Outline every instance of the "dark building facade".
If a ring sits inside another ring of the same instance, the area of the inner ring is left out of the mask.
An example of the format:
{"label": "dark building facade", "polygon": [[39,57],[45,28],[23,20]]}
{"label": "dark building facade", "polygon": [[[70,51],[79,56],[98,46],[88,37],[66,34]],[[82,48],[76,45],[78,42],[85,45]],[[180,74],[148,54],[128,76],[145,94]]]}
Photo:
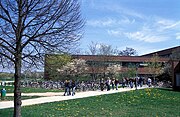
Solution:
{"label": "dark building facade", "polygon": [[173,60],[175,61],[171,61],[172,69],[172,79],[173,89],[175,90],[179,90],[180,92],[180,60]]}

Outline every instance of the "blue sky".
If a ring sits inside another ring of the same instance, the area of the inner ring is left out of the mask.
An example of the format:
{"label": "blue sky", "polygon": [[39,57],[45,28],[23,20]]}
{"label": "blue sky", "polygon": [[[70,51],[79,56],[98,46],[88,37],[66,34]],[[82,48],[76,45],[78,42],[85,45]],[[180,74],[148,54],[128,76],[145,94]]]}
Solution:
{"label": "blue sky", "polygon": [[168,48],[174,47],[180,45],[180,0],[80,0],[81,4],[82,11],[82,15],[86,22],[84,29],[84,36],[81,40],[81,44],[80,48],[83,50],[88,50],[87,46],[92,42],[102,43],[107,45],[111,45],[114,48],[118,48],[119,50],[123,50],[127,47],[134,48],[138,53],[140,55]]}

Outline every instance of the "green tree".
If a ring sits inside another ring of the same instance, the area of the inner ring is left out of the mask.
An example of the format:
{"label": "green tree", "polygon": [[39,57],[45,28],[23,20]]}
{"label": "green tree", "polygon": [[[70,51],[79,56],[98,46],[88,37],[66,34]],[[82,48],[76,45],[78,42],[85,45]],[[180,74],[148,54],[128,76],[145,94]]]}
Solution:
{"label": "green tree", "polygon": [[149,71],[150,74],[152,74],[154,82],[155,83],[156,82],[155,77],[159,75],[163,72],[162,69],[162,62],[158,62],[160,61],[160,56],[159,58],[158,54],[154,54],[147,63],[148,65],[148,67],[147,67]]}
{"label": "green tree", "polygon": [[117,55],[124,56],[136,56],[137,55],[137,51],[136,50],[132,48],[126,47],[126,49],[121,51],[116,52],[119,54]]}
{"label": "green tree", "polygon": [[128,72],[127,70],[128,77],[135,77],[137,73],[137,71],[136,66],[132,65],[129,65],[128,68]]}
{"label": "green tree", "polygon": [[59,72],[56,70],[61,67],[62,67],[67,64],[67,63],[71,61],[71,56],[66,54],[47,54],[45,57],[45,79],[48,80],[55,80],[59,78]]}
{"label": "green tree", "polygon": [[110,75],[111,77],[118,76],[119,73],[121,69],[121,66],[117,64],[113,65],[111,65],[107,67],[106,73]]}

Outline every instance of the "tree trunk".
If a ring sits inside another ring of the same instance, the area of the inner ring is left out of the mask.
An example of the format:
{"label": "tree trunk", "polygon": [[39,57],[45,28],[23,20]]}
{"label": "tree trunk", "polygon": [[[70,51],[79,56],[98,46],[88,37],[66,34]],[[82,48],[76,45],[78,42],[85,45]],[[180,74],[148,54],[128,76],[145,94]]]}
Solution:
{"label": "tree trunk", "polygon": [[13,76],[15,76],[14,91],[14,117],[21,117],[21,103],[22,105],[21,98],[21,93],[20,89],[21,83],[20,79],[21,77],[21,57],[20,56],[16,58],[15,69],[15,75]]}

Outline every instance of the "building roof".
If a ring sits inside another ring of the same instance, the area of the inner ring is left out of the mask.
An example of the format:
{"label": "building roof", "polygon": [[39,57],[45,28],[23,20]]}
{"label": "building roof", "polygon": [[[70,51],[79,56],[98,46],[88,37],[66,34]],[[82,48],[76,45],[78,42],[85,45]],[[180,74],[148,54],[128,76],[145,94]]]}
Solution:
{"label": "building roof", "polygon": [[[150,61],[151,58],[149,57],[133,56],[115,56],[109,55],[111,56],[107,55],[109,56],[97,55],[72,55],[72,57],[78,59],[82,59],[90,61],[113,61],[128,62],[145,62]],[[166,58],[161,58],[160,57],[159,62],[166,62],[170,59]]]}
{"label": "building roof", "polygon": [[178,50],[179,52],[180,50],[180,46],[175,46],[177,47],[174,47],[162,50],[154,52],[147,54],[141,56],[144,57],[153,56],[154,54],[158,54],[158,56],[165,57],[169,57],[173,52],[174,51]]}

